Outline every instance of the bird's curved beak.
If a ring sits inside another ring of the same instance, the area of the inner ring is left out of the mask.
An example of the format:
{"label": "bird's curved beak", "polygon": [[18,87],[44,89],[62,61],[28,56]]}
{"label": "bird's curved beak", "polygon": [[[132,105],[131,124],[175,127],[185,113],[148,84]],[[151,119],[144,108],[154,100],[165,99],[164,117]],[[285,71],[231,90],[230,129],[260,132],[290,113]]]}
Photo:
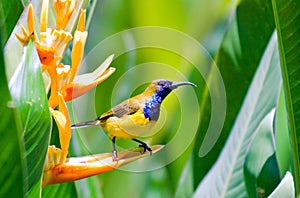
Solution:
{"label": "bird's curved beak", "polygon": [[188,82],[174,82],[170,85],[170,89],[173,89],[171,90],[175,89],[180,86],[187,85],[191,85],[197,87],[194,83]]}

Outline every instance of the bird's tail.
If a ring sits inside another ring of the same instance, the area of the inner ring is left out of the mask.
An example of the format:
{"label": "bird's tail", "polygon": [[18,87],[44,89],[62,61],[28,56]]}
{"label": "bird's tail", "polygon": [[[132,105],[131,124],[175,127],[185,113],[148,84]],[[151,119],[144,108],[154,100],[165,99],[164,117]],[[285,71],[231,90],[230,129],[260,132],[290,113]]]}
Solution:
{"label": "bird's tail", "polygon": [[97,118],[97,120],[94,120],[80,123],[71,125],[71,129],[82,128],[90,126],[96,126],[100,124],[100,122]]}

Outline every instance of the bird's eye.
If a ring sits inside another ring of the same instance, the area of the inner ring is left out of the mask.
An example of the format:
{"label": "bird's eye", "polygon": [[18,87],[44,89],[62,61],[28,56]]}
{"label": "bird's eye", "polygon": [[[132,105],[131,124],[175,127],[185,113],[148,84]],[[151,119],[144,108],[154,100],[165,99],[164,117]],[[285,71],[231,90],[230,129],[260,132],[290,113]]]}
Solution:
{"label": "bird's eye", "polygon": [[166,82],[165,84],[165,81],[159,81],[158,84],[160,86],[165,86]]}

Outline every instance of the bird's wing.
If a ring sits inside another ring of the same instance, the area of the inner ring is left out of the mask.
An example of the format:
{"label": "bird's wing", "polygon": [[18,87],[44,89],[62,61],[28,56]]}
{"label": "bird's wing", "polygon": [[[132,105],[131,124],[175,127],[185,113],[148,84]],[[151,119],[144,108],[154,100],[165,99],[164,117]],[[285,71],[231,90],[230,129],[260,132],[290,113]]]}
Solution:
{"label": "bird's wing", "polygon": [[121,117],[125,115],[129,115],[133,114],[139,110],[140,106],[138,102],[134,100],[127,100],[114,107],[110,110],[105,113],[104,113],[97,119],[100,120],[105,120],[109,118],[110,117],[115,116],[120,118]]}

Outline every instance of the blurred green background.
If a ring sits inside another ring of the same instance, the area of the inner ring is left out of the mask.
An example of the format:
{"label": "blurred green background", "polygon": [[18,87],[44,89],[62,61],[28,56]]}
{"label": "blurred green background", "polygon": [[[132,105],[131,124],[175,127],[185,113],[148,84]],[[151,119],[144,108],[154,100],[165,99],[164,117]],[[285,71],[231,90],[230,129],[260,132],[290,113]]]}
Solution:
{"label": "blurred green background", "polygon": [[[87,10],[87,27],[89,34],[85,48],[85,56],[79,69],[80,74],[93,71],[111,54],[115,55],[111,66],[116,68],[116,72],[101,84],[86,94],[68,103],[72,123],[91,120],[120,102],[143,91],[150,81],[159,78],[163,78],[175,81],[191,81],[199,87],[182,87],[170,94],[163,103],[160,118],[152,134],[139,138],[150,145],[163,144],[165,148],[151,156],[136,161],[116,170],[75,182],[48,186],[42,189],[42,195],[46,197],[151,197],[267,197],[281,181],[278,192],[294,197],[294,179],[297,193],[299,190],[299,151],[297,147],[300,125],[293,121],[299,119],[299,68],[296,63],[299,58],[299,29],[300,3],[295,0],[282,1],[278,0],[209,1],[205,0],[160,1],[116,0],[78,0]],[[23,49],[12,32],[14,25],[25,24],[25,16],[16,24],[18,17],[13,17],[12,13],[21,11],[27,4],[27,0],[1,1],[0,15],[5,17],[0,18],[3,52],[7,77],[9,81],[23,54]],[[111,142],[103,130],[96,127],[91,127],[73,131],[69,156],[79,156],[110,152],[112,148]],[[24,134],[16,128],[11,134],[1,135],[3,143],[11,142],[16,153],[3,152],[1,158],[16,166],[14,176],[22,178],[24,165],[19,162],[24,151],[20,149],[28,140],[32,140],[31,148],[36,151],[48,141],[36,141],[29,136],[22,139]],[[27,188],[27,181],[20,180],[18,185],[24,188],[19,194],[33,196],[41,194],[39,183],[41,175],[36,174],[30,181],[36,186]],[[19,121],[11,107],[6,109],[3,114],[9,114],[11,118],[4,119],[0,126],[6,130]],[[36,173],[30,168],[39,165],[38,170],[42,173],[43,157],[38,155],[40,161],[33,163],[36,155],[27,157],[30,174]],[[134,141],[117,139],[117,147],[118,151],[138,146]],[[53,124],[50,144],[59,144],[57,127]],[[0,181],[8,186],[5,192],[10,193],[15,181],[9,182],[4,178]],[[71,44],[63,60],[64,64],[70,64]],[[41,0],[32,0],[38,17]],[[55,12],[50,7],[49,26],[53,25]],[[50,130],[44,130],[45,133],[38,133],[38,137],[48,137]],[[7,84],[4,80],[0,88],[7,92]],[[10,168],[3,168],[4,174],[10,174]],[[7,96],[3,104],[11,100]],[[32,122],[42,123],[36,118]],[[282,87],[282,75],[285,80]],[[291,115],[291,108],[296,113]],[[277,38],[275,27],[279,33]],[[38,88],[43,91],[43,85]],[[22,83],[15,83],[22,87]],[[290,108],[287,112],[286,105]],[[49,119],[47,124],[51,126]]]}

